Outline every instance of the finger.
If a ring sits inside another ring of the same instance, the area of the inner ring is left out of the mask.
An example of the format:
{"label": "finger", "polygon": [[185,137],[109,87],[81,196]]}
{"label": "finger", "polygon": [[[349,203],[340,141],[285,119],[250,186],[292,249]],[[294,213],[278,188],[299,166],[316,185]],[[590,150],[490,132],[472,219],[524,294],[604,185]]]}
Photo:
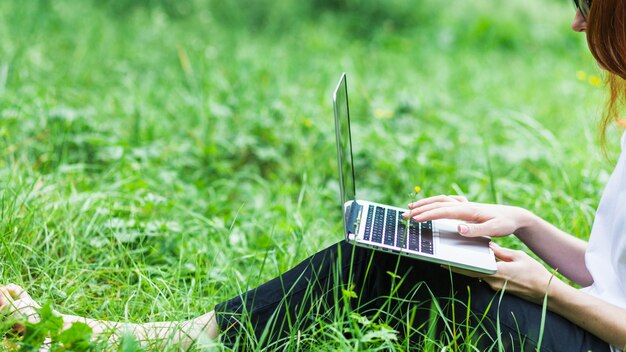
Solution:
{"label": "finger", "polygon": [[523,255],[523,252],[506,248],[500,246],[494,242],[490,242],[490,248],[493,250],[495,257],[506,262],[510,262],[520,258],[520,256]]}
{"label": "finger", "polygon": [[409,212],[402,214],[406,218],[413,217],[422,213],[436,209],[444,207],[458,206],[462,204],[462,203],[455,201],[453,202],[440,202],[432,203],[415,208],[411,209]]}
{"label": "finger", "polygon": [[460,202],[465,203],[470,201],[464,196],[456,195],[451,195],[453,196],[449,196],[449,197],[454,199]]}
{"label": "finger", "polygon": [[408,205],[410,209],[416,208],[422,206],[433,203],[442,202],[456,202],[461,201],[455,197],[459,197],[457,196],[456,196],[440,195],[436,196],[425,198],[415,202],[413,202]]}
{"label": "finger", "polygon": [[440,207],[421,213],[413,217],[414,220],[421,222],[430,220],[443,219],[454,219],[467,221],[476,222],[477,218],[476,215],[476,211],[467,203],[461,203],[457,202],[448,206]]}
{"label": "finger", "polygon": [[491,236],[499,236],[504,234],[498,232],[499,230],[498,221],[494,219],[491,219],[481,223],[463,223],[458,225],[458,232],[462,235],[468,237]]}

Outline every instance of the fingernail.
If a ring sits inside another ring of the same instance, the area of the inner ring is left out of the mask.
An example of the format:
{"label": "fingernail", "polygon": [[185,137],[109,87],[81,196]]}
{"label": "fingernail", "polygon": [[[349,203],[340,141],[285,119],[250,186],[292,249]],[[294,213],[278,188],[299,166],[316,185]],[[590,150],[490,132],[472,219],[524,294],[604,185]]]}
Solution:
{"label": "fingernail", "polygon": [[465,224],[459,224],[458,227],[458,232],[463,235],[469,233],[469,227]]}
{"label": "fingernail", "polygon": [[500,246],[495,242],[492,241],[489,243],[490,247],[494,247],[499,248]]}

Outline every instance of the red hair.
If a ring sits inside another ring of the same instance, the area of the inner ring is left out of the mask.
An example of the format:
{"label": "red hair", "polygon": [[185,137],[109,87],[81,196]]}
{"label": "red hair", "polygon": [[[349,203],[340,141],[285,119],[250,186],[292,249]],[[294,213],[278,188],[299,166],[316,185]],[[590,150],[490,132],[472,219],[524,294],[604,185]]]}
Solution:
{"label": "red hair", "polygon": [[600,66],[608,71],[609,98],[601,122],[601,136],[602,144],[605,145],[606,129],[611,122],[616,122],[622,126],[626,127],[626,122],[618,117],[619,110],[626,102],[626,8],[624,0],[598,0],[593,2],[591,9],[587,17],[586,35],[590,50]]}

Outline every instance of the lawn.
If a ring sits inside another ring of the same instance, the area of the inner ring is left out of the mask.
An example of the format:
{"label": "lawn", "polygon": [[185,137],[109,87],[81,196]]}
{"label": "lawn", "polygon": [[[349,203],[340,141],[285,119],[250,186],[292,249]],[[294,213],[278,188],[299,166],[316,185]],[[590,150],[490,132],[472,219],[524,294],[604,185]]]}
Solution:
{"label": "lawn", "polygon": [[[342,239],[331,94],[342,71],[348,73],[359,197],[400,205],[410,202],[415,185],[422,187],[421,195],[462,194],[473,200],[523,206],[579,237],[587,238],[597,203],[617,152],[616,132],[611,130],[605,158],[595,131],[605,97],[601,74],[587,50],[584,36],[569,30],[574,11],[569,1],[462,1],[354,0],[218,1],[130,0],[88,1],[0,1],[0,212],[0,283],[13,282],[25,286],[36,299],[66,313],[120,321],[185,320],[212,309],[213,305],[278,275],[310,255]],[[402,349],[402,343],[384,340],[369,345],[320,339],[312,344],[322,350],[346,346]],[[519,248],[517,240],[506,238],[500,243]],[[224,348],[217,341],[197,349]]]}

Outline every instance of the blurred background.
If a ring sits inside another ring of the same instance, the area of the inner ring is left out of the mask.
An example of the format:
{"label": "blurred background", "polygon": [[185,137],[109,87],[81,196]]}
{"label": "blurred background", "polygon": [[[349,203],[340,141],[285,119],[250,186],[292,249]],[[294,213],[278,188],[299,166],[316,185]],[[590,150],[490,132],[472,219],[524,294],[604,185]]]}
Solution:
{"label": "blurred background", "polygon": [[[4,0],[0,6],[0,278],[26,285],[40,299],[62,304],[63,310],[100,317],[154,320],[189,316],[278,274],[324,246],[342,239],[331,94],[342,72],[348,73],[359,197],[401,205],[419,197],[446,193],[463,194],[473,200],[521,205],[585,239],[618,143],[615,130],[609,133],[608,158],[603,157],[597,141],[596,125],[604,103],[603,77],[586,48],[585,37],[569,29],[575,9],[569,0],[484,1],[332,0],[99,0]],[[506,245],[520,246],[510,238]]]}

